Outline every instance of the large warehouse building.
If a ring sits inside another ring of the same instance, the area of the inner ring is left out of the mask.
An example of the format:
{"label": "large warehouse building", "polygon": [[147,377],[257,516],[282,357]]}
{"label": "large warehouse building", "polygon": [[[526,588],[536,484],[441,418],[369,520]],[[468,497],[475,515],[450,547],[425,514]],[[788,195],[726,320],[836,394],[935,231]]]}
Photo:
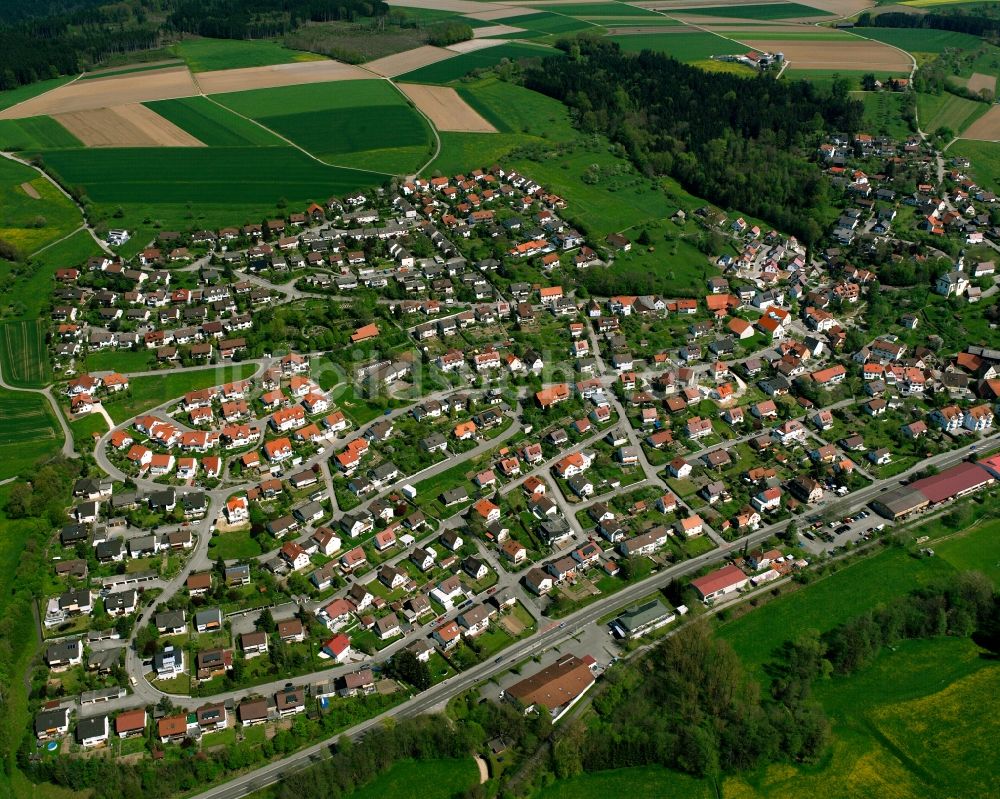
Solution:
{"label": "large warehouse building", "polygon": [[996,479],[991,471],[978,463],[962,462],[935,475],[917,480],[912,483],[884,493],[871,503],[873,509],[882,516],[891,520],[896,520],[929,506],[965,496],[987,487],[994,483]]}

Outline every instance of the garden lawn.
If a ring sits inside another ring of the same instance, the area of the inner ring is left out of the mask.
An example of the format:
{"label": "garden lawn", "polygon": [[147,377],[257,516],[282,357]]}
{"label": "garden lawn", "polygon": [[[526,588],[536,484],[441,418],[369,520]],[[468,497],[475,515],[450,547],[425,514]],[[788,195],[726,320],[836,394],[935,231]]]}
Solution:
{"label": "garden lawn", "polygon": [[487,48],[456,56],[396,77],[396,82],[409,82],[439,84],[448,83],[463,77],[473,70],[491,68],[506,60],[514,61],[531,58],[540,58],[562,55],[561,51],[525,43],[508,43]]}
{"label": "garden lawn", "polygon": [[107,423],[102,415],[98,413],[92,413],[80,418],[69,422],[74,439],[75,450],[82,452],[91,452],[93,448],[93,434],[103,435],[109,431]]}
{"label": "garden lawn", "polygon": [[57,454],[62,446],[62,432],[45,397],[35,393],[13,392],[0,388],[0,480],[7,479],[27,470],[37,462]]}
{"label": "garden lawn", "polygon": [[193,38],[184,40],[172,46],[171,50],[186,63],[192,72],[198,72],[275,65],[305,61],[326,60],[325,57],[311,53],[287,49],[275,41],[257,40],[213,39]]}
{"label": "garden lawn", "polygon": [[256,146],[286,146],[285,142],[257,125],[235,114],[206,97],[192,97],[146,103],[150,109],[189,133],[203,143],[211,147]]}
{"label": "garden lawn", "polygon": [[747,46],[708,32],[693,32],[689,33],[640,34],[608,37],[619,45],[624,52],[637,52],[648,50],[665,53],[683,62],[690,62],[707,59],[714,55],[733,54],[746,52]]}
{"label": "garden lawn", "polygon": [[314,84],[218,95],[215,99],[224,106],[254,119],[304,148],[327,163],[387,173],[400,173],[415,170],[430,155],[432,134],[427,122],[389,82],[380,80],[362,80]]}
{"label": "garden lawn", "polygon": [[398,762],[367,784],[348,795],[347,799],[420,799],[450,799],[454,796],[463,794],[465,790],[478,783],[478,769],[470,757],[469,759],[443,759],[419,761],[407,760]]}
{"label": "garden lawn", "polygon": [[243,364],[234,366],[188,370],[134,378],[130,382],[130,387],[125,396],[105,400],[104,405],[116,423],[120,424],[133,416],[177,398],[190,391],[206,388],[250,377],[256,370],[255,364]]}

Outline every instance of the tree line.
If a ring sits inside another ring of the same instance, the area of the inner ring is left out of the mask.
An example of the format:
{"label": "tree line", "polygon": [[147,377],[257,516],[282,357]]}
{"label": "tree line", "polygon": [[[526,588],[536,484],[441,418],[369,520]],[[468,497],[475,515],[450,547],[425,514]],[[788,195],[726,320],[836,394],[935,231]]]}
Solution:
{"label": "tree line", "polygon": [[113,56],[157,48],[178,34],[187,33],[216,38],[247,39],[277,36],[291,31],[309,21],[353,20],[359,17],[384,16],[390,8],[383,0],[163,0],[155,18],[148,14],[143,3],[99,4],[87,0],[64,4],[46,0],[32,13],[24,0],[16,0],[18,13],[0,18],[0,90],[11,89],[40,80],[78,73]]}
{"label": "tree line", "polygon": [[920,28],[953,31],[991,39],[996,39],[1000,33],[1000,18],[987,5],[968,11],[959,8],[949,12],[933,12],[925,14],[918,14],[902,12],[890,12],[874,15],[870,12],[863,12],[855,23],[857,27],[901,28]]}
{"label": "tree line", "polygon": [[848,82],[837,79],[829,89],[802,81],[776,81],[769,75],[747,78],[727,73],[708,73],[660,53],[644,51],[638,55],[623,53],[617,44],[584,36],[560,42],[568,58],[549,58],[525,68],[523,78],[527,87],[561,100],[572,109],[577,125],[585,131],[605,133],[623,146],[632,162],[646,175],[671,175],[689,191],[725,207],[739,208],[791,232],[810,245],[821,237],[832,202],[820,169],[810,159],[817,135],[830,130],[853,132],[860,127],[863,104],[850,98]]}

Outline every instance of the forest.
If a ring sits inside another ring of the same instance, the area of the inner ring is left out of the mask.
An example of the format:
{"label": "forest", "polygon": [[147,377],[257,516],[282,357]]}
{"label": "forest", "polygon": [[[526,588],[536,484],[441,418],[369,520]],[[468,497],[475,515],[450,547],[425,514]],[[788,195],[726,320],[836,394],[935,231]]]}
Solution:
{"label": "forest", "polygon": [[151,18],[142,4],[123,3],[99,5],[92,2],[66,3],[44,2],[32,14],[26,3],[16,0],[14,14],[0,18],[0,91],[44,79],[78,73],[115,55],[157,48],[177,34],[190,33],[216,38],[244,39],[277,36],[291,31],[307,21],[352,20],[356,18],[386,15],[390,7],[381,0],[165,0],[160,11],[166,14],[162,22]]}
{"label": "forest", "polygon": [[960,9],[922,14],[899,12],[890,12],[873,15],[869,12],[862,13],[855,24],[860,27],[905,28],[922,28],[952,31],[993,39],[1000,37],[1000,12],[988,5],[983,5],[971,10]]}
{"label": "forest", "polygon": [[671,175],[692,193],[729,208],[737,208],[768,221],[811,244],[819,238],[832,211],[827,186],[817,165],[809,160],[817,134],[833,130],[854,132],[862,119],[862,104],[850,98],[846,81],[835,81],[829,90],[803,81],[778,82],[768,75],[746,78],[726,73],[709,73],[650,50],[635,55],[622,52],[616,43],[581,37],[559,43],[569,58],[551,58],[524,70],[525,86],[565,102],[573,110],[578,126],[586,132],[604,132],[625,148],[634,164],[647,175]]}

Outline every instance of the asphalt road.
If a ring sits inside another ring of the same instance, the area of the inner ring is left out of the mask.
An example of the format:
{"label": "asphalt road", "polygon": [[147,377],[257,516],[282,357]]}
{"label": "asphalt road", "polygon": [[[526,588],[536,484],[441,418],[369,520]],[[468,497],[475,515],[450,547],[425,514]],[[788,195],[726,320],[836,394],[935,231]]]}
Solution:
{"label": "asphalt road", "polygon": [[[749,535],[697,557],[660,571],[646,579],[592,604],[558,622],[542,628],[537,634],[507,649],[498,660],[484,663],[439,684],[381,715],[328,738],[280,761],[272,763],[197,795],[194,799],[232,799],[275,783],[284,775],[309,765],[317,756],[322,757],[333,743],[344,734],[356,739],[388,717],[412,716],[428,711],[469,688],[509,668],[511,664],[540,653],[570,638],[580,630],[615,609],[629,604],[674,580],[694,573],[708,565],[722,561],[735,551],[761,543],[788,525],[787,521],[765,527]],[[985,439],[923,461],[908,472],[858,491],[836,502],[848,512],[860,509],[887,488],[898,485],[912,472],[924,469],[931,465],[941,468],[958,463],[976,448],[983,449],[1000,438],[998,433]]]}

